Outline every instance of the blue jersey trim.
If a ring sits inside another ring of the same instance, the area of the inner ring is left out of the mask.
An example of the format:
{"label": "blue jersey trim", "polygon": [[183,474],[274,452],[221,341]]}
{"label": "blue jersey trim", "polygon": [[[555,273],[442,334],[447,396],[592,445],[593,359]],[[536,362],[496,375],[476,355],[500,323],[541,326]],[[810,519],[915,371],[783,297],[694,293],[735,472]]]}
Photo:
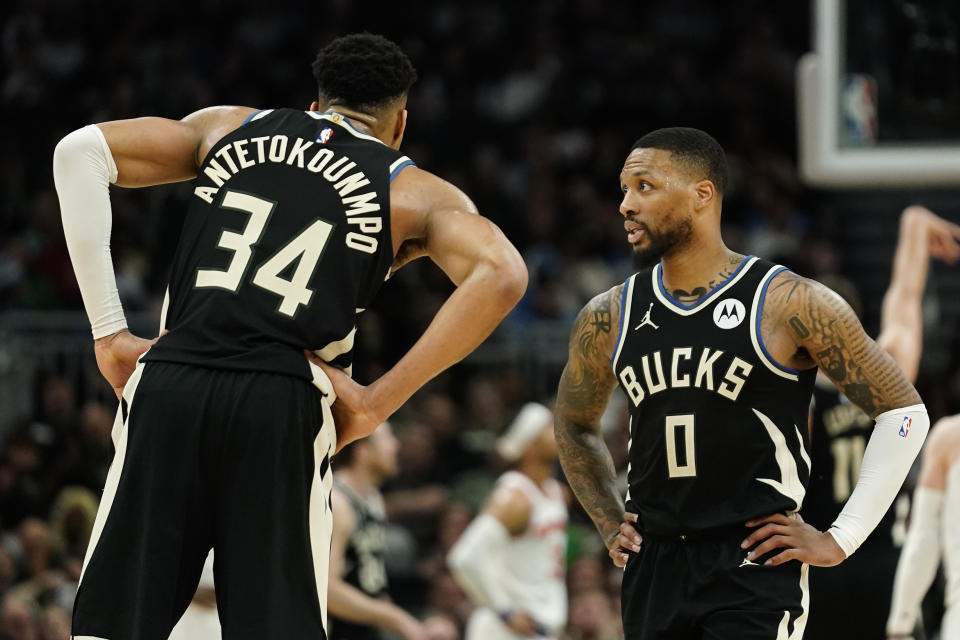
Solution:
{"label": "blue jersey trim", "polygon": [[408,166],[415,166],[415,164],[411,159],[398,166],[391,174],[390,173],[389,182],[392,182],[401,170]]}
{"label": "blue jersey trim", "polygon": [[761,329],[762,311],[764,303],[766,291],[772,279],[782,272],[788,269],[782,266],[769,276],[763,286],[758,304],[756,315],[756,332],[757,342],[770,363],[774,365],[782,371],[796,375],[802,371],[789,368],[776,361],[768,351],[764,344]]}
{"label": "blue jersey trim", "polygon": [[624,282],[621,297],[621,305],[619,321],[619,327],[617,337],[611,357],[611,366],[615,365],[614,361],[617,353],[617,347],[620,342],[623,330],[623,326],[627,292],[629,288],[628,284],[630,280],[629,276]]}
{"label": "blue jersey trim", "polygon": [[699,306],[705,302],[716,293],[721,290],[740,272],[753,256],[748,254],[741,262],[733,273],[699,300],[691,305],[687,305],[675,299],[665,288],[662,281],[663,269],[661,264],[657,274],[658,278],[658,286],[661,293],[677,306],[685,310],[690,310]]}
{"label": "blue jersey trim", "polygon": [[255,116],[263,112],[262,108],[261,110],[257,110],[253,112],[242,122],[240,126],[243,126]]}

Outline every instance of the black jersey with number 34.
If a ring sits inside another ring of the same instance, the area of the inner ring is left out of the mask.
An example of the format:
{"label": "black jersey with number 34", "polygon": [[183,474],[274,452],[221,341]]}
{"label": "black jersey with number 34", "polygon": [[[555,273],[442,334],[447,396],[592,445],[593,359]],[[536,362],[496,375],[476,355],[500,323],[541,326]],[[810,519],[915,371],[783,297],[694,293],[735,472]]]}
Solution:
{"label": "black jersey with number 34", "polygon": [[765,296],[771,279],[784,268],[752,256],[745,258],[733,274],[694,305],[684,305],[672,297],[663,286],[660,265],[630,277],[625,283],[621,311],[620,332],[612,361],[614,372],[628,399],[630,411],[630,439],[627,509],[639,514],[643,530],[657,535],[682,535],[743,524],[747,519],[776,512],[794,512],[801,508],[810,472],[806,428],[815,370],[794,371],[776,362],[765,349],[760,326]]}
{"label": "black jersey with number 34", "polygon": [[310,371],[301,349],[313,349],[326,361],[350,367],[357,314],[367,307],[389,272],[393,256],[390,229],[390,181],[411,160],[373,137],[357,130],[340,114],[279,109],[260,111],[214,145],[200,167],[172,267],[165,317],[166,334],[143,359],[181,362],[218,368],[271,371],[310,379]]}

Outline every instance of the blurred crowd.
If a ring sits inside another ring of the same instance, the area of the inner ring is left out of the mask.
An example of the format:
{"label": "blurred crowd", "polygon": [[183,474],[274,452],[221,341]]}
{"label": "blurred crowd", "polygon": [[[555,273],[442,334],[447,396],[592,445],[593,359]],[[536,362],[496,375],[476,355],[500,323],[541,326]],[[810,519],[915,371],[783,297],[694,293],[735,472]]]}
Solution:
{"label": "blurred crowd", "polygon": [[[176,118],[211,104],[308,107],[315,95],[310,65],[317,50],[335,36],[360,29],[381,33],[397,41],[410,55],[421,76],[410,97],[405,152],[419,164],[462,188],[523,252],[532,276],[529,293],[506,322],[506,330],[532,330],[550,323],[568,326],[586,300],[628,276],[632,269],[617,214],[619,169],[632,141],[658,126],[693,125],[713,134],[727,150],[732,176],[723,211],[725,239],[732,248],[787,263],[805,276],[843,270],[843,252],[835,244],[835,225],[821,195],[801,187],[795,167],[794,67],[811,45],[809,4],[747,1],[723,5],[705,0],[679,0],[660,4],[570,0],[446,2],[414,0],[383,10],[347,0],[317,2],[197,0],[191,3],[64,0],[8,0],[0,10],[0,49],[3,69],[0,104],[5,129],[0,161],[0,311],[79,309],[80,301],[62,234],[50,167],[53,146],[67,132],[91,122],[148,115]],[[0,427],[0,640],[68,640],[70,605],[112,450],[113,406],[108,399],[86,397],[77,380],[47,369],[32,382],[34,410]],[[390,574],[396,600],[416,614],[437,614],[436,638],[454,637],[471,609],[441,560],[479,507],[499,469],[489,453],[495,438],[533,391],[517,367],[464,365],[432,382],[393,420],[401,442],[401,473],[385,487],[391,528]],[[182,185],[138,190],[113,189],[113,249],[124,308],[156,318],[187,197]],[[358,336],[357,379],[369,382],[411,345],[451,288],[441,272],[428,264],[413,263],[385,285],[376,306],[364,315]],[[585,515],[575,513],[568,547],[571,640],[620,638],[617,574]],[[626,421],[615,409],[609,417],[611,449],[625,458]]]}

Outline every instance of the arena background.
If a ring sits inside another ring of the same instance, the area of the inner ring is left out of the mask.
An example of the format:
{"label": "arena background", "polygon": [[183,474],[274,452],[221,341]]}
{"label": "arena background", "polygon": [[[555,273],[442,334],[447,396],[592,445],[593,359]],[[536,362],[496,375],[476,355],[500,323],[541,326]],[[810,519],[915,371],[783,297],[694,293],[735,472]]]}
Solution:
{"label": "arena background", "polygon": [[[386,489],[392,519],[391,575],[397,600],[416,613],[437,612],[461,624],[471,608],[443,567],[442,557],[475,511],[500,468],[489,452],[494,439],[526,399],[551,400],[562,367],[571,320],[587,299],[624,279],[632,271],[617,212],[619,168],[632,142],[650,129],[680,124],[712,132],[728,152],[732,177],[723,212],[725,240],[734,249],[781,261],[805,276],[841,274],[857,285],[864,302],[864,324],[875,335],[901,210],[916,202],[960,222],[960,190],[954,185],[825,189],[804,182],[798,169],[797,64],[815,45],[812,3],[678,1],[659,3],[565,0],[381,3],[199,0],[191,2],[48,0],[8,0],[0,9],[2,143],[0,147],[0,603],[0,639],[64,640],[81,559],[112,451],[109,436],[116,401],[95,368],[89,331],[64,243],[51,172],[52,147],[67,132],[91,122],[150,115],[178,118],[210,104],[308,107],[316,92],[309,68],[317,50],[336,35],[362,30],[385,34],[406,49],[421,75],[410,96],[405,152],[420,165],[462,187],[522,251],[531,273],[529,293],[492,338],[475,354],[420,392],[393,420],[402,442],[400,474]],[[873,92],[874,115],[839,109],[843,143],[863,149],[960,144],[960,11],[951,0],[850,0],[845,29],[844,90]],[[159,306],[190,187],[176,185],[139,190],[113,189],[113,248],[121,294],[134,332],[156,334]],[[363,316],[355,378],[367,383],[392,364],[421,332],[451,287],[433,265],[414,263],[383,287],[376,306]],[[925,351],[918,385],[934,419],[960,409],[957,327],[960,316],[960,267],[932,267],[924,307]],[[576,512],[570,542],[571,638],[618,638],[617,579],[587,518]],[[615,409],[609,416],[609,440],[620,465],[625,459],[625,419]]]}

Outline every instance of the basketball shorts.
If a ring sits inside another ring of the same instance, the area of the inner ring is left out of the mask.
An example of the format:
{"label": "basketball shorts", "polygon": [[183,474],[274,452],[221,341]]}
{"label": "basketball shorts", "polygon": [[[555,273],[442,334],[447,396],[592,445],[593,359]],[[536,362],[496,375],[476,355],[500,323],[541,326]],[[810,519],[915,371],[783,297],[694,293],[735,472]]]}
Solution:
{"label": "basketball shorts", "polygon": [[886,624],[890,608],[899,551],[891,545],[871,545],[869,538],[867,543],[842,563],[834,567],[812,567],[810,573],[810,614],[807,630],[807,640],[838,638],[856,638],[860,640],[886,640]]}
{"label": "basketball shorts", "polygon": [[795,561],[774,567],[762,566],[764,557],[750,563],[739,545],[749,533],[749,529],[738,527],[721,535],[683,540],[646,534],[640,551],[630,555],[624,574],[621,597],[622,616],[626,640],[800,640],[803,636],[809,598],[807,586],[809,566]]}
{"label": "basketball shorts", "polygon": [[[326,395],[307,381],[271,373],[217,370],[165,362],[139,364],[124,390],[113,434],[116,449],[88,548],[75,602],[72,631],[74,640],[165,640],[191,601],[209,550],[213,547],[216,596],[224,640],[324,639],[330,535],[332,528],[330,459],[337,439]],[[329,396],[333,398],[328,379],[321,374]]]}

